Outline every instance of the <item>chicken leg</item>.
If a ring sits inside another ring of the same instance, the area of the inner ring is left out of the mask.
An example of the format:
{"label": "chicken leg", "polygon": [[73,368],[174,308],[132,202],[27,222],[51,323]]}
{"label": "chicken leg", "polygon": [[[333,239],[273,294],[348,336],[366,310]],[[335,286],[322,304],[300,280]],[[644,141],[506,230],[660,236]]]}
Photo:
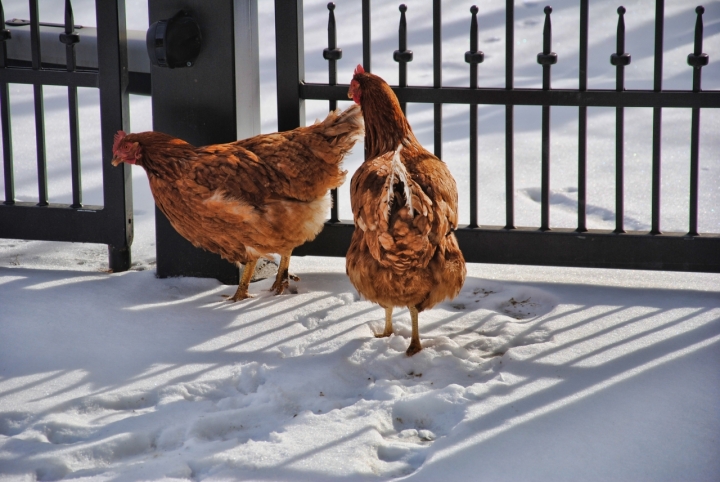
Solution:
{"label": "chicken leg", "polygon": [[233,296],[228,298],[228,300],[234,302],[253,297],[253,295],[248,294],[248,287],[254,273],[255,267],[257,263],[257,260],[250,260],[245,263],[243,272],[238,288],[236,292]]}
{"label": "chicken leg", "polygon": [[422,350],[422,348],[419,336],[418,316],[418,312],[417,307],[413,306],[408,307],[411,315],[412,325],[412,335],[411,342],[406,352],[407,356],[412,356]]}
{"label": "chicken leg", "polygon": [[289,274],[289,265],[291,253],[285,255],[281,255],[281,259],[277,274],[276,279],[270,290],[271,291],[275,291],[276,296],[283,293],[285,289],[289,287],[289,279],[293,279],[295,281],[300,281],[299,277]]}
{"label": "chicken leg", "polygon": [[385,307],[385,327],[383,333],[375,334],[376,338],[388,337],[393,334],[392,316],[393,308],[391,307]]}

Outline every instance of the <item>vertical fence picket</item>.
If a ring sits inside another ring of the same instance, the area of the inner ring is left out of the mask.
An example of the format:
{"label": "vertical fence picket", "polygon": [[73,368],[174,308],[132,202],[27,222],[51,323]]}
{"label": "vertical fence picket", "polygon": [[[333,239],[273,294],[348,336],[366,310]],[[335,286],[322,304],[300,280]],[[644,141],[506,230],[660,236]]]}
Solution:
{"label": "vertical fence picket", "polygon": [[[82,207],[82,191],[80,161],[79,134],[78,107],[77,86],[68,86],[69,127],[70,137],[71,170],[72,188],[72,194],[73,202],[71,207],[76,208]],[[66,0],[65,5],[65,29],[64,33],[60,35],[60,41],[66,45],[66,57],[67,71],[71,72],[75,71],[76,65],[75,44],[79,42],[79,37],[74,31],[74,19],[72,7],[70,0]]]}
{"label": "vertical fence picket", "polygon": [[[2,81],[0,84],[0,125],[2,133],[5,198],[4,204],[9,205],[14,204],[15,200],[13,158],[10,117],[9,92],[8,82]],[[11,39],[11,34],[9,30],[5,29],[5,20],[2,2],[0,0],[0,69],[5,69],[7,62],[7,47],[6,42]]]}
{"label": "vertical fence picket", "polygon": [[[505,173],[506,195],[506,222],[505,229],[509,230],[515,228],[514,223],[514,104],[507,104],[505,107],[505,156],[506,160]],[[506,70],[505,75],[506,79],[506,90],[513,91],[514,85],[514,0],[506,0],[506,55],[505,53]]]}
{"label": "vertical fence picket", "polygon": [[[616,214],[616,228],[614,232],[619,234],[625,232],[624,227],[624,107],[616,107]],[[618,16],[619,14],[617,29],[617,49],[616,53],[611,55],[610,61],[616,68],[616,91],[621,92],[625,90],[624,83],[624,67],[630,64],[631,60],[631,55],[625,52],[625,27],[624,16],[627,10],[622,6],[617,9]]]}
{"label": "vertical fence picket", "polygon": [[[442,11],[441,0],[433,0],[433,87],[438,88],[442,87]],[[442,158],[442,103],[434,103],[434,153],[438,158]]]}
{"label": "vertical fence picket", "polygon": [[[478,227],[478,198],[477,194],[478,184],[478,129],[477,122],[478,114],[477,103],[473,103],[469,105],[470,113],[470,178],[469,182],[470,194],[470,222],[468,227],[473,228]],[[471,14],[470,45],[470,50],[465,53],[465,62],[470,65],[470,89],[478,89],[477,75],[478,66],[484,59],[484,53],[478,50],[478,26],[477,19],[478,7],[473,5],[470,10]]]}
{"label": "vertical fence picket", "polygon": [[[336,3],[330,2],[326,5],[329,11],[328,30],[328,48],[324,49],[323,56],[328,62],[329,85],[337,85],[337,62],[342,56],[342,50],[337,47],[336,22],[334,12]],[[332,202],[330,222],[339,222],[338,189],[331,189]],[[329,100],[329,110],[334,111],[337,107],[337,100]]]}
{"label": "vertical fence picket", "polygon": [[[652,181],[651,234],[661,234],[660,219],[661,197],[661,143],[662,107],[653,107],[653,114],[652,162]],[[654,83],[653,92],[662,92],[663,50],[664,24],[664,0],[656,0],[655,25],[654,62]]]}
{"label": "vertical fence picket", "polygon": [[371,7],[370,0],[362,0],[362,37],[363,59],[363,67],[366,72],[371,72]]}
{"label": "vertical fence picket", "polygon": [[[586,202],[587,196],[586,192],[587,182],[587,106],[579,106],[578,119],[578,203],[577,212],[578,216],[577,229],[578,232],[587,232],[586,219]],[[580,11],[579,83],[579,91],[583,92],[587,91],[587,86],[589,19],[589,0],[581,0]]]}
{"label": "vertical fence picket", "polygon": [[[541,180],[541,230],[546,231],[550,229],[549,222],[550,175],[550,130],[551,108],[549,104],[542,105],[542,151]],[[551,84],[551,66],[557,62],[557,55],[551,51],[552,29],[550,16],[552,9],[549,5],[544,8],[545,20],[543,32],[543,51],[537,55],[537,62],[543,67],[543,78],[542,89],[546,91],[550,90]]]}
{"label": "vertical fence picket", "polygon": [[[688,235],[694,236],[698,236],[698,200],[699,178],[699,141],[700,119],[700,108],[692,107],[691,134],[691,160],[689,214],[689,228]],[[693,67],[693,92],[697,93],[701,91],[701,79],[702,67],[708,65],[709,61],[708,55],[702,52],[703,46],[703,23],[702,16],[705,11],[704,7],[698,6],[695,11],[697,15],[695,28],[694,49],[693,53],[689,54],[687,60],[688,64]]]}
{"label": "vertical fence picket", "polygon": [[[47,170],[44,117],[44,107],[43,88],[42,84],[33,84],[34,96],[34,107],[35,119],[38,185],[38,206],[48,206]],[[31,43],[32,61],[32,69],[37,71],[41,69],[41,49],[40,42],[38,0],[29,0],[30,8]]]}

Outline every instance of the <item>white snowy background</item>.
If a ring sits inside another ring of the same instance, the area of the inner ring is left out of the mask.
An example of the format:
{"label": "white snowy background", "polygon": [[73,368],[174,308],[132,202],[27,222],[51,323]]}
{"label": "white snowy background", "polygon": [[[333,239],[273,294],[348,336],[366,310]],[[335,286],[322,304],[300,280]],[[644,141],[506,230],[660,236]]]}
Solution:
{"label": "white snowy background", "polygon": [[[105,246],[0,239],[0,480],[389,480],[525,480],[720,481],[720,275],[471,264],[460,296],[420,315],[423,351],[410,359],[403,354],[411,336],[407,310],[395,310],[395,336],[377,340],[372,335],[383,323],[383,310],[359,298],[344,274],[344,258],[292,258],[291,270],[301,277],[293,294],[270,296],[270,279],[251,284],[255,299],[229,305],[221,296],[235,289],[208,278],[156,279],[153,203],[143,170],[134,168],[135,238],[131,271],[109,274]],[[663,110],[662,229],[687,232],[690,112],[682,109]],[[588,227],[614,229],[614,109],[589,108]],[[553,108],[551,226],[575,227],[577,199],[577,108]],[[650,229],[651,109],[626,109],[626,228]],[[504,108],[480,107],[480,223],[504,225]],[[521,226],[539,225],[540,107],[516,107],[516,223]],[[66,89],[45,87],[50,202],[71,200]],[[705,108],[702,117],[699,225],[702,232],[720,233],[720,113]],[[32,88],[11,84],[17,198],[24,201],[37,200]],[[664,89],[690,89],[691,72],[684,59],[692,50],[695,3],[670,0],[666,1]],[[624,1],[632,65],[625,69],[628,89],[652,88],[654,1]],[[516,87],[539,87],[542,73],[534,58],[542,48],[543,2],[516,1]],[[589,88],[614,88],[615,73],[608,56],[615,51],[616,1],[591,1]],[[443,80],[445,85],[466,86],[470,2],[443,2]],[[553,1],[554,87],[577,87],[578,1]],[[480,48],[487,59],[478,69],[480,86],[504,86],[504,1],[479,1]],[[96,90],[81,89],[83,196],[87,204],[102,204]],[[444,157],[459,182],[462,220],[468,220],[468,107],[444,106]],[[408,0],[409,46],[416,54],[408,69],[412,85],[432,85],[431,1]],[[373,71],[396,84],[397,5],[373,1]],[[262,132],[276,130],[273,2],[260,1]],[[326,2],[305,0],[306,80],[326,81]],[[337,78],[346,84],[361,56],[360,2],[337,2],[338,44],[344,51]],[[706,1],[704,51],[711,56],[703,76],[703,88],[720,90],[720,1]],[[410,104],[408,117],[423,144],[432,147],[432,108]],[[150,98],[131,96],[132,131],[151,129]],[[128,29],[146,30],[148,13],[144,0],[127,0]],[[94,1],[74,0],[76,23],[94,26]],[[40,0],[41,20],[61,23],[63,1]],[[29,16],[24,0],[3,1],[7,18]],[[307,101],[308,122],[325,114],[327,102]],[[341,191],[341,218],[350,219],[347,182]],[[359,145],[345,166],[352,172],[361,159]]]}

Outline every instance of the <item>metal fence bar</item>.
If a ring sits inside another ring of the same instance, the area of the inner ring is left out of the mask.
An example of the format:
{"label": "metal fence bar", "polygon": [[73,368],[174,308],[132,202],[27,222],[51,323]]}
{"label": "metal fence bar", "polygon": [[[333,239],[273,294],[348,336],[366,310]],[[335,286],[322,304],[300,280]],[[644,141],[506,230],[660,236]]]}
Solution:
{"label": "metal fence bar", "polygon": [[[583,232],[587,231],[586,221],[587,193],[586,189],[587,185],[587,106],[580,106],[578,114],[578,204],[577,209],[578,221],[577,232]],[[579,67],[579,90],[583,92],[587,90],[587,86],[589,19],[589,0],[581,0],[580,11]]]}
{"label": "metal fence bar", "polygon": [[[615,233],[624,233],[624,124],[624,107],[616,107],[616,226]],[[631,56],[625,52],[625,27],[624,16],[626,9],[622,6],[617,9],[619,15],[617,29],[617,49],[616,53],[611,55],[611,64],[616,67],[616,91],[621,92],[625,91],[624,82],[624,67],[629,64],[631,60]]]}
{"label": "metal fence bar", "polygon": [[[71,173],[73,202],[71,207],[78,208],[82,206],[82,191],[80,161],[79,134],[78,108],[77,87],[73,86],[68,86],[69,129],[70,135]],[[67,72],[75,72],[76,66],[75,45],[79,40],[79,36],[74,33],[74,23],[72,7],[70,0],[66,0],[65,9],[65,33],[60,35],[60,39],[66,46]]]}
{"label": "metal fence bar", "polygon": [[[433,86],[439,89],[442,85],[442,19],[441,0],[433,0]],[[434,103],[434,153],[438,158],[442,158],[442,103]]]}
{"label": "metal fence bar", "polygon": [[[38,206],[48,206],[47,171],[44,119],[44,106],[43,89],[42,84],[33,84],[34,98],[35,129],[36,141],[38,184]],[[36,71],[41,69],[41,51],[40,42],[39,23],[38,0],[29,0],[30,7],[31,37],[32,65],[32,69]]]}
{"label": "metal fence bar", "polygon": [[[469,227],[474,228],[478,227],[478,197],[477,193],[478,185],[478,107],[476,103],[472,103],[469,107],[470,115],[470,170],[469,188],[470,194],[470,220]],[[465,53],[465,61],[470,64],[470,89],[478,89],[477,71],[478,73],[478,64],[484,60],[484,53],[478,50],[478,31],[477,14],[479,10],[474,4],[470,10],[471,14],[470,43],[470,50]]]}
{"label": "metal fence bar", "polygon": [[[0,80],[0,121],[3,143],[3,157],[4,177],[5,197],[4,204],[9,205],[15,202],[14,180],[12,146],[10,114],[9,97],[9,88],[7,82]],[[7,48],[6,43],[11,37],[9,30],[5,29],[5,19],[3,6],[0,0],[0,72],[3,72],[7,63]]]}
{"label": "metal fence bar", "polygon": [[[342,56],[342,50],[337,48],[336,29],[336,21],[334,13],[335,3],[331,2],[326,5],[329,11],[328,30],[328,48],[324,49],[323,56],[328,62],[328,67],[329,85],[337,85],[337,62]],[[338,189],[331,189],[332,206],[331,209],[330,222],[339,222],[339,210]],[[330,111],[337,109],[337,100],[329,100],[329,107]]]}
{"label": "metal fence bar", "polygon": [[363,55],[363,67],[366,72],[371,72],[371,7],[370,0],[362,0],[362,33]]}
{"label": "metal fence bar", "polygon": [[[550,183],[550,130],[551,108],[547,103],[542,106],[542,119],[541,134],[542,150],[541,173],[541,223],[540,230],[545,231],[550,229],[549,213]],[[557,62],[557,55],[551,51],[552,29],[550,14],[552,13],[552,9],[549,5],[544,8],[545,16],[545,20],[543,32],[543,51],[537,55],[537,62],[542,65],[543,71],[543,76],[542,89],[547,92],[551,87],[551,66]]]}
{"label": "metal fence bar", "polygon": [[[698,236],[698,196],[699,174],[699,141],[700,119],[700,107],[692,107],[691,134],[691,158],[690,181],[689,222],[689,230],[688,235],[694,236]],[[693,67],[693,92],[697,93],[701,91],[701,79],[702,67],[708,64],[709,59],[707,54],[702,53],[703,33],[703,23],[702,16],[705,10],[701,5],[696,8],[697,18],[695,28],[694,51],[688,57],[688,64]]]}
{"label": "metal fence bar", "polygon": [[[509,90],[501,88],[487,88],[469,89],[465,87],[446,87],[436,88],[432,87],[410,86],[399,88],[390,86],[400,101],[418,103],[469,104],[474,103],[491,105],[566,106],[577,107],[581,106],[596,107],[637,107],[690,108],[694,107],[709,108],[720,108],[720,91],[703,91],[696,93],[689,91],[677,91],[627,90],[619,93],[615,90],[589,89],[583,92],[573,89],[554,89],[546,91],[536,89],[516,88]],[[331,86],[325,84],[301,83],[299,87],[299,93],[302,99],[325,100],[347,100],[348,83]]]}
{"label": "metal fence bar", "polygon": [[[660,219],[661,197],[661,143],[662,107],[655,107],[653,110],[653,129],[652,152],[652,209],[651,234],[661,234]],[[662,86],[663,48],[664,24],[664,0],[656,0],[655,27],[654,68],[654,85],[653,90],[656,92],[662,92]]]}
{"label": "metal fence bar", "polygon": [[[505,165],[506,201],[506,229],[514,229],[514,113],[514,105],[506,102],[505,115]],[[505,57],[506,67],[505,78],[506,84],[506,93],[512,93],[514,85],[514,0],[506,0],[506,53]]]}

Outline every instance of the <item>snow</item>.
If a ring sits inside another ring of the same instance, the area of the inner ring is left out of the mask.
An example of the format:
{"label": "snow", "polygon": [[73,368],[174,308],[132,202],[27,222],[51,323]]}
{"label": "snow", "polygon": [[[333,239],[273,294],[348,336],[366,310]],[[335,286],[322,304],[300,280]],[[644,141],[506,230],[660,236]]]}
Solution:
{"label": "snow", "polygon": [[[301,278],[290,293],[273,297],[270,278],[250,284],[256,298],[232,304],[221,298],[236,289],[211,279],[154,277],[154,207],[143,171],[134,169],[135,235],[132,270],[108,274],[105,246],[0,239],[0,480],[411,480],[720,480],[720,274],[654,272],[471,264],[461,295],[419,315],[424,350],[410,359],[403,354],[410,340],[410,313],[396,308],[392,338],[374,338],[384,325],[384,310],[360,298],[346,277],[343,258],[293,257],[290,269]],[[589,227],[614,227],[613,157],[614,116],[599,108],[591,115]],[[576,205],[574,109],[553,109],[553,226],[573,226]],[[519,224],[538,225],[538,108],[516,108],[517,208]],[[504,198],[503,146],[500,108],[481,108],[482,146],[481,222],[502,225]],[[649,133],[647,109],[628,109],[626,131],[629,178],[626,225],[647,230]],[[720,165],[717,161],[719,116],[706,108],[702,115],[700,230],[720,233]],[[666,88],[687,88],[689,76],[683,57],[690,52],[695,14],[685,1],[666,1]],[[31,92],[12,85],[17,197],[36,199]],[[45,88],[51,201],[68,202],[71,192],[61,149],[67,150],[64,91]],[[686,193],[689,117],[685,111],[663,113],[663,194]],[[628,49],[633,55],[627,87],[647,88],[652,39],[652,1],[627,1]],[[539,50],[543,3],[517,3],[518,36],[517,85],[537,86],[539,67],[529,62]],[[84,199],[89,204],[102,203],[97,144],[97,94],[85,89],[81,94]],[[487,0],[480,4],[481,47],[488,54],[480,85],[502,85],[504,38],[501,7]],[[446,105],[445,156],[461,186],[462,215],[467,217],[467,110]],[[553,84],[574,86],[576,74],[561,61],[576,54],[576,2],[553,2],[554,47],[561,59]],[[445,81],[462,86],[468,68],[450,57],[465,50],[469,5],[451,3],[445,11]],[[260,2],[263,132],[275,131],[272,3]],[[395,47],[397,7],[373,5],[373,70],[396,82],[394,64],[383,57]],[[416,52],[409,76],[427,85],[429,5],[407,1],[411,48]],[[327,65],[310,54],[325,42],[326,4],[306,1],[307,80],[323,82]],[[592,1],[590,18],[601,23],[591,40],[591,58],[606,60],[614,45],[615,4]],[[704,88],[718,89],[720,2],[706,2],[704,50],[712,60],[704,75]],[[344,54],[338,78],[348,78],[359,57],[359,25],[349,25],[345,11],[360,11],[354,3],[339,2],[336,11]],[[423,143],[432,146],[431,109],[410,105],[410,119]],[[148,130],[151,125],[149,98],[131,97],[132,130]],[[686,228],[686,203],[663,205],[663,226],[680,231]],[[591,88],[612,88],[615,73],[598,60],[591,64]],[[147,16],[140,1],[128,2],[130,28],[142,29]],[[76,22],[92,25],[93,10],[76,0]],[[325,102],[308,102],[308,120],[324,116]],[[5,5],[6,17],[23,17],[22,5]],[[341,217],[350,218],[346,183],[341,209]],[[358,148],[347,169],[359,163]],[[56,8],[41,1],[41,12]]]}

